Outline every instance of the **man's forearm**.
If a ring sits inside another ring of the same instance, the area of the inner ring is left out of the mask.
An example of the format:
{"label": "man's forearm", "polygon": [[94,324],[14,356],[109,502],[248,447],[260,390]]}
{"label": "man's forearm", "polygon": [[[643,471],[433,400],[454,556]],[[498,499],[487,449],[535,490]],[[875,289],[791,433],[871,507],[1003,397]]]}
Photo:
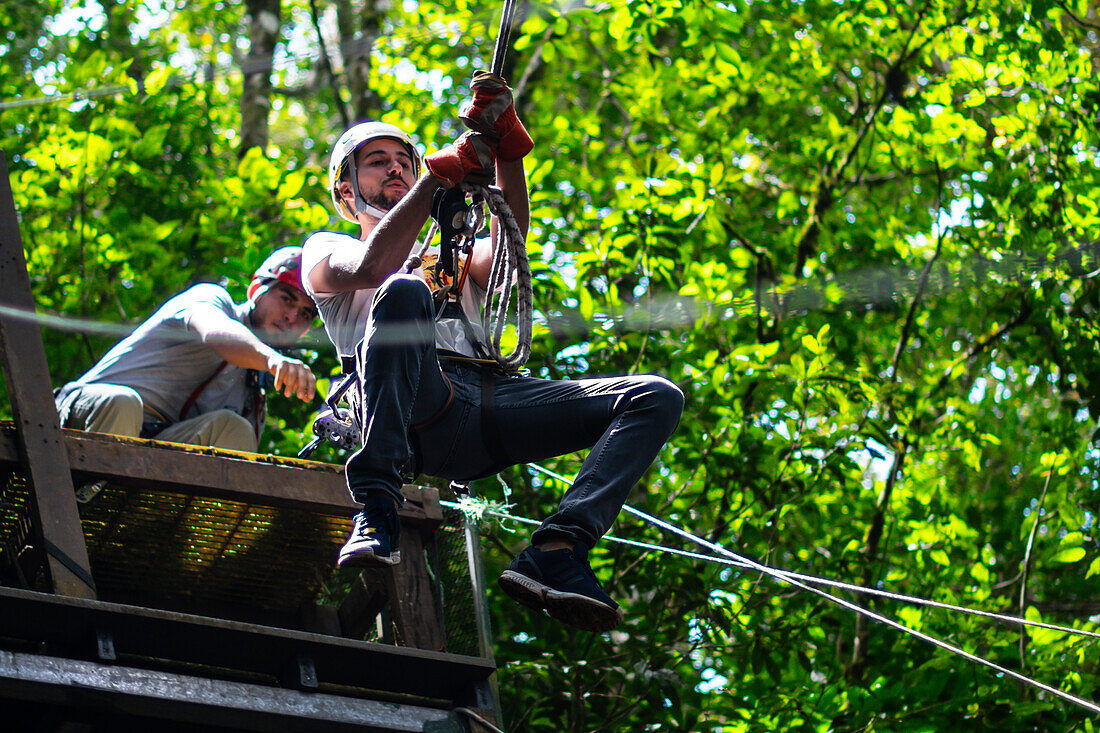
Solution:
{"label": "man's forearm", "polygon": [[497,163],[496,170],[499,186],[515,218],[521,233],[526,237],[529,228],[530,214],[529,193],[522,159],[514,161]]}
{"label": "man's forearm", "polygon": [[211,313],[205,319],[199,316],[200,325],[192,324],[204,342],[217,354],[226,361],[238,367],[270,373],[274,378],[274,390],[283,392],[288,397],[296,394],[298,398],[307,401],[313,399],[315,392],[315,377],[309,367],[298,360],[282,355],[259,339],[244,325],[230,319],[216,319]]}
{"label": "man's forearm", "polygon": [[420,231],[430,215],[434,193],[442,185],[442,181],[429,173],[419,179],[407,195],[402,198],[368,234],[361,247],[349,247],[333,253],[328,259],[332,283],[338,291],[377,287],[391,274],[399,270],[413,249]]}
{"label": "man's forearm", "polygon": [[243,368],[266,372],[270,372],[274,361],[281,357],[279,353],[256,337],[249,329],[241,324],[226,318],[227,322],[212,328],[206,328],[200,331],[200,337],[216,354],[229,363]]}

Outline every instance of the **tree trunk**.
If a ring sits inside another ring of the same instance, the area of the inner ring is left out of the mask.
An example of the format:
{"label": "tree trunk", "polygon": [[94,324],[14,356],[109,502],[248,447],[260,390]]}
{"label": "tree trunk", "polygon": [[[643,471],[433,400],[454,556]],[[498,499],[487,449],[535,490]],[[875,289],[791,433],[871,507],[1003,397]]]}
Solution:
{"label": "tree trunk", "polygon": [[242,66],[243,82],[241,101],[241,143],[237,153],[242,158],[250,148],[257,147],[266,148],[268,143],[268,117],[271,106],[273,54],[281,29],[281,0],[245,0],[248,23],[249,51]]}
{"label": "tree trunk", "polygon": [[337,5],[337,22],[341,39],[340,54],[343,59],[352,112],[355,120],[375,119],[382,113],[382,102],[376,91],[371,86],[372,50],[381,32],[382,23],[391,0],[365,0],[357,13],[350,0],[341,0]]}

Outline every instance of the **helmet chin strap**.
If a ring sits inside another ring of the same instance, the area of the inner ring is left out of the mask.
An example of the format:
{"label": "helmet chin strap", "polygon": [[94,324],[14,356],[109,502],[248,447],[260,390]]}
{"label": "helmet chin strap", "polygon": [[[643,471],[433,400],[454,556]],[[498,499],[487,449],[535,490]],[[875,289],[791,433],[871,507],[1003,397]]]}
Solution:
{"label": "helmet chin strap", "polygon": [[269,279],[265,282],[262,282],[252,296],[248,298],[247,303],[248,308],[246,315],[250,329],[256,327],[254,320],[257,305],[260,298],[269,291],[275,279]]}
{"label": "helmet chin strap", "polygon": [[348,164],[351,177],[351,183],[354,196],[355,208],[357,214],[367,214],[380,219],[384,217],[386,212],[368,203],[361,194],[358,184],[358,178],[354,160],[354,151],[352,157]]}

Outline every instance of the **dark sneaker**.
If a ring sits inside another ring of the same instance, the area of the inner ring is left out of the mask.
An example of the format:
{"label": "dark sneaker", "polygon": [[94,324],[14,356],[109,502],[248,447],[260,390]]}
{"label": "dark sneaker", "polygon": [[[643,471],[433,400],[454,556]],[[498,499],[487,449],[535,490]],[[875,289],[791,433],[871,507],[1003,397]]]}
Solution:
{"label": "dark sneaker", "polygon": [[362,510],[355,515],[353,527],[349,538],[339,553],[337,565],[341,567],[366,567],[382,565],[397,565],[400,561],[400,522],[393,499],[386,494],[368,499]]}
{"label": "dark sneaker", "polygon": [[579,545],[572,550],[564,549],[542,552],[530,547],[520,553],[498,579],[499,586],[514,600],[533,609],[546,610],[549,615],[565,624],[589,631],[604,632],[613,629],[622,621],[623,613],[616,602],[603,591],[588,563],[586,550]]}

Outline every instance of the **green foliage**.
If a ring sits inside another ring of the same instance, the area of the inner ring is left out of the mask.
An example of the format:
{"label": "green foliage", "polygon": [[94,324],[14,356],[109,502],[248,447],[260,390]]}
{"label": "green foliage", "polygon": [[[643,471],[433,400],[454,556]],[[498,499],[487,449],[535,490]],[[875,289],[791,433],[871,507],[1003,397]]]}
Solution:
{"label": "green foliage", "polygon": [[[630,500],[637,506],[772,565],[1092,630],[1100,552],[1096,539],[1100,378],[1096,233],[1100,222],[1096,7],[1085,0],[888,3],[611,0],[596,4],[534,3],[514,36],[508,72],[536,147],[528,160],[538,321],[531,372],[552,377],[655,371],[679,382],[689,399],[677,433]],[[337,222],[327,210],[324,177],[327,149],[341,125],[332,93],[309,69],[319,53],[306,2],[284,4],[283,54],[272,81],[297,93],[275,98],[269,147],[238,156],[240,75],[231,62],[243,30],[240,6],[217,3],[169,4],[166,23],[132,31],[145,6],[124,0],[103,27],[47,33],[56,3],[26,3],[7,15],[0,51],[2,102],[79,92],[58,102],[0,108],[0,147],[7,151],[39,308],[99,322],[135,324],[169,294],[200,278],[225,281],[240,296],[248,273],[267,251]],[[604,636],[580,635],[517,608],[491,590],[502,696],[508,729],[529,731],[996,730],[1092,730],[1087,712],[752,573],[607,543],[594,552],[596,571],[628,611],[623,629]],[[429,151],[453,138],[470,71],[488,65],[499,8],[491,3],[395,3],[371,56],[384,119],[410,128]],[[874,600],[870,605],[908,625],[1086,698],[1096,699],[1097,653],[1093,643],[1052,631],[1022,631],[957,614]],[[113,338],[45,332],[55,383],[82,372]],[[562,488],[515,468],[505,474],[517,515],[543,517]],[[308,416],[290,401],[276,405],[269,450],[296,451]],[[488,528],[490,578],[526,536]],[[626,516],[613,530],[622,537],[680,546]],[[566,456],[547,467],[570,475],[582,456]],[[332,353],[317,349],[326,374]]]}

